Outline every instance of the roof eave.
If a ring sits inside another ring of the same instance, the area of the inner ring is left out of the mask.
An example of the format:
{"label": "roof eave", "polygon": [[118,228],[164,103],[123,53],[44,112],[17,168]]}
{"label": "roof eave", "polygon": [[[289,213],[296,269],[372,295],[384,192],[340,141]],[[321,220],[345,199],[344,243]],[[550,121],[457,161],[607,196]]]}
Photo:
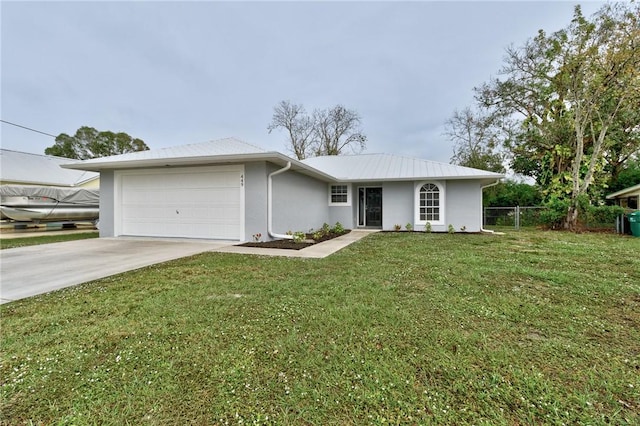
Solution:
{"label": "roof eave", "polygon": [[640,190],[640,184],[634,186],[626,188],[608,195],[607,194],[606,199],[614,199],[618,197],[619,196],[636,191],[636,190]]}
{"label": "roof eave", "polygon": [[503,179],[505,175],[479,175],[477,176],[424,176],[402,177],[396,177],[388,178],[390,177],[368,178],[336,178],[334,179],[340,182],[372,182],[395,181],[409,181],[432,180],[491,180],[493,181]]}

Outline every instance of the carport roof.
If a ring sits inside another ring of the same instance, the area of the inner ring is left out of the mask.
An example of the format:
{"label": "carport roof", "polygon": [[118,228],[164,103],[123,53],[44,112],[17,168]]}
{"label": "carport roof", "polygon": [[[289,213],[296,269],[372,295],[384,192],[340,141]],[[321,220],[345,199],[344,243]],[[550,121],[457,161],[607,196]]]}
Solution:
{"label": "carport roof", "polygon": [[72,159],[23,152],[4,149],[0,149],[0,180],[4,183],[9,182],[19,184],[74,187],[82,185],[88,182],[100,178],[98,174],[86,171],[68,170],[60,167],[63,165],[76,161]]}
{"label": "carport roof", "polygon": [[634,186],[632,186],[610,194],[606,196],[606,199],[612,199],[629,195],[634,195],[634,193],[639,192],[640,192],[640,184]]}

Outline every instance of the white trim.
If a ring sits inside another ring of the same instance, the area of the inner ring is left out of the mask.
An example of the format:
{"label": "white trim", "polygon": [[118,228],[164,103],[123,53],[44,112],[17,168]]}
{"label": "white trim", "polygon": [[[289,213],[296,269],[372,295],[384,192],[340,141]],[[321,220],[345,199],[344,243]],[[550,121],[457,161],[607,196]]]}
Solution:
{"label": "white trim", "polygon": [[238,171],[241,176],[240,195],[239,241],[245,241],[245,184],[246,180],[244,163],[239,165],[182,167],[172,167],[126,170],[114,170],[114,236],[118,236],[123,235],[122,230],[122,199],[123,195],[122,184],[124,176],[138,175],[169,174],[176,174],[192,172],[196,171],[201,173],[227,171]]}
{"label": "white trim", "polygon": [[[343,183],[330,183],[328,186],[328,206],[341,206],[348,207],[352,205],[352,185],[349,183]],[[347,186],[347,202],[332,202],[332,186]]]}
{"label": "white trim", "polygon": [[[445,225],[446,221],[446,182],[431,180],[426,181],[420,181],[415,183],[414,190],[414,227],[419,226],[425,226],[428,221],[432,225]],[[420,192],[422,187],[427,184],[433,184],[437,186],[439,190],[439,220],[437,221],[420,220]]]}

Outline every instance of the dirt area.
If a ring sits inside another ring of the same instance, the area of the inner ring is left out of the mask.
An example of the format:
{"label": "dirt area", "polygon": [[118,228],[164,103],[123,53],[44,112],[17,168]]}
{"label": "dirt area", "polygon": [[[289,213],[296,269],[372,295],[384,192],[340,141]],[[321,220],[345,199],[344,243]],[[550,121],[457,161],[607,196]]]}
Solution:
{"label": "dirt area", "polygon": [[292,240],[285,239],[263,242],[249,242],[238,245],[245,247],[274,248],[279,249],[300,250],[318,243],[330,240],[339,236],[347,234],[352,231],[346,229],[343,233],[332,232],[326,233],[315,241],[312,233],[306,234],[305,242],[295,242]]}

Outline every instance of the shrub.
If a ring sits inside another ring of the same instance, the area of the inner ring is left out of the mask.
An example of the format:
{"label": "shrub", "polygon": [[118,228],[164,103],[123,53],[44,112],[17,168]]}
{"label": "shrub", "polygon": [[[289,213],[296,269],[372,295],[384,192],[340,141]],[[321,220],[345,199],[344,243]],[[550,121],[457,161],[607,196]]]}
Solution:
{"label": "shrub", "polygon": [[423,230],[427,233],[431,233],[432,231],[432,226],[430,222],[426,222],[425,226],[425,230]]}
{"label": "shrub", "polygon": [[399,224],[394,224],[394,230],[396,231],[400,231],[401,229],[401,225]]}
{"label": "shrub", "polygon": [[302,232],[297,232],[293,233],[293,241],[296,243],[303,243],[306,238],[306,234]]}
{"label": "shrub", "polygon": [[411,223],[407,223],[405,226],[405,229],[408,231],[412,231],[413,229],[413,227]]}
{"label": "shrub", "polygon": [[586,220],[588,224],[594,224],[611,225],[615,224],[617,216],[623,215],[625,211],[623,207],[617,206],[590,206],[587,211]]}
{"label": "shrub", "polygon": [[454,234],[456,232],[454,226],[451,224],[448,225],[448,231],[446,231],[450,234]]}
{"label": "shrub", "polygon": [[336,222],[335,226],[334,224],[333,232],[341,234],[344,233],[345,230],[343,226],[340,222]]}
{"label": "shrub", "polygon": [[567,215],[569,207],[569,201],[557,198],[558,197],[553,196],[543,205],[547,208],[540,212],[540,219],[543,224],[553,229],[561,227]]}

